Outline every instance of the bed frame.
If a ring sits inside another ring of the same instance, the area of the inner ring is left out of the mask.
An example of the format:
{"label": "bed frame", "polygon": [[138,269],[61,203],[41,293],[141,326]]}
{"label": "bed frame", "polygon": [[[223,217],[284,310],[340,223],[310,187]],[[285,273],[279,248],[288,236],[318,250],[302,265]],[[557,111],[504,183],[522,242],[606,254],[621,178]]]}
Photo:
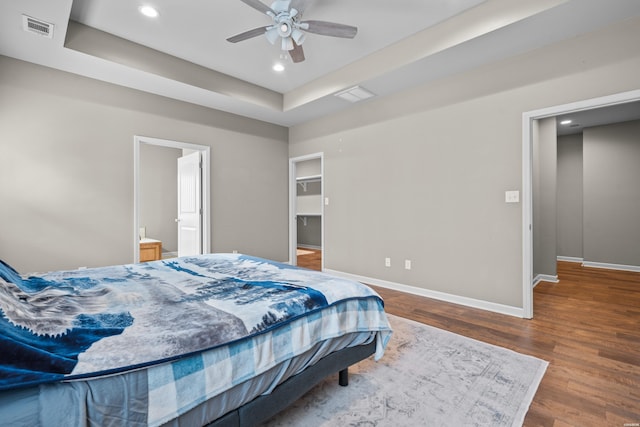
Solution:
{"label": "bed frame", "polygon": [[340,386],[348,386],[348,367],[367,358],[376,352],[376,339],[369,344],[346,348],[335,352],[322,359],[302,372],[290,378],[278,386],[269,394],[260,396],[210,423],[206,427],[252,427],[264,422],[292,404],[325,378],[338,372]]}

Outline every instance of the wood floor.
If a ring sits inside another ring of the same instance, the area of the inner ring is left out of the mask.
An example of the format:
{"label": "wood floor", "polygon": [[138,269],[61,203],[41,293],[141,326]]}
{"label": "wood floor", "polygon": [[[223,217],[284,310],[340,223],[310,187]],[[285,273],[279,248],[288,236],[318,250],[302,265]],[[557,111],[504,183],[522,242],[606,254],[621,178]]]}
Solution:
{"label": "wood floor", "polygon": [[[549,362],[549,366],[531,405],[524,426],[615,426],[620,427],[640,425],[640,273],[625,272],[581,267],[579,263],[558,262],[559,283],[540,282],[534,290],[534,319],[526,320],[429,299],[383,288],[372,286],[384,299],[387,312],[540,358]],[[310,257],[298,259],[298,265],[319,269],[319,264]]]}
{"label": "wood floor", "polygon": [[322,263],[322,251],[305,248],[297,248],[306,252],[311,252],[303,255],[297,255],[297,265],[303,267],[311,269],[320,271]]}

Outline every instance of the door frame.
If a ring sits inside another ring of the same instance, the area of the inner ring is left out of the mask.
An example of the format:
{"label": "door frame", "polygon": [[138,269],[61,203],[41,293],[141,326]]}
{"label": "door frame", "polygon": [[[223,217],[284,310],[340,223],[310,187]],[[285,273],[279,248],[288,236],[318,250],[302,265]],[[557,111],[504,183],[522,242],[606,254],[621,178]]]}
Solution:
{"label": "door frame", "polygon": [[202,170],[201,202],[202,212],[202,226],[201,231],[202,253],[210,253],[210,157],[210,147],[196,144],[150,137],[134,135],[134,186],[133,221],[133,263],[139,263],[139,246],[140,182],[140,148],[142,144],[152,145],[161,147],[192,150],[201,152]]}
{"label": "door frame", "polygon": [[533,134],[532,130],[534,120],[542,119],[575,112],[633,102],[640,101],[640,90],[624,92],[545,108],[526,112],[522,116],[522,219],[522,240],[523,244],[522,255],[522,273],[523,317],[529,319],[533,318],[533,233],[532,229],[533,219],[533,202],[532,198],[533,170],[532,164],[533,158]]}
{"label": "door frame", "polygon": [[297,225],[298,221],[296,211],[297,182],[296,171],[296,164],[300,162],[317,159],[320,159],[321,193],[321,214],[320,218],[321,224],[321,248],[322,252],[321,263],[321,270],[324,271],[325,261],[325,213],[324,208],[325,204],[324,191],[324,154],[319,152],[289,159],[289,264],[293,265],[297,265]]}

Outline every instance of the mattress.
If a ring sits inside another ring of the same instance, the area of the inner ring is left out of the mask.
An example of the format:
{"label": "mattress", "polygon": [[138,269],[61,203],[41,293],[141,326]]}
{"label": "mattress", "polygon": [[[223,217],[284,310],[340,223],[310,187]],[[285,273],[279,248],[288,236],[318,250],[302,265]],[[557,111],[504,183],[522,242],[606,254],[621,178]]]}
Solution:
{"label": "mattress", "polygon": [[366,344],[374,335],[370,333],[356,333],[319,343],[302,354],[282,362],[265,372],[240,383],[224,392],[202,400],[180,414],[162,422],[149,422],[147,415],[149,407],[148,394],[148,371],[144,369],[94,379],[46,384],[15,390],[0,392],[0,419],[3,425],[33,427],[73,426],[80,427],[114,425],[140,426],[159,425],[167,427],[190,426],[202,426],[249,402],[258,396],[270,393],[276,386],[339,349]]}

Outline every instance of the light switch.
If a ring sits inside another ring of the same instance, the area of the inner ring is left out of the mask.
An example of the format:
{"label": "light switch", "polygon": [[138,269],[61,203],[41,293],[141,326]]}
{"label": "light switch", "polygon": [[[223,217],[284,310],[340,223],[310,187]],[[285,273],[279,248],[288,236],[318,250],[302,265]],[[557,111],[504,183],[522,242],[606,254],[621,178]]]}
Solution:
{"label": "light switch", "polygon": [[324,203],[327,207],[329,204],[329,199],[327,196],[324,200]]}
{"label": "light switch", "polygon": [[506,191],[505,194],[505,202],[508,203],[519,203],[519,191],[515,190],[513,191]]}

